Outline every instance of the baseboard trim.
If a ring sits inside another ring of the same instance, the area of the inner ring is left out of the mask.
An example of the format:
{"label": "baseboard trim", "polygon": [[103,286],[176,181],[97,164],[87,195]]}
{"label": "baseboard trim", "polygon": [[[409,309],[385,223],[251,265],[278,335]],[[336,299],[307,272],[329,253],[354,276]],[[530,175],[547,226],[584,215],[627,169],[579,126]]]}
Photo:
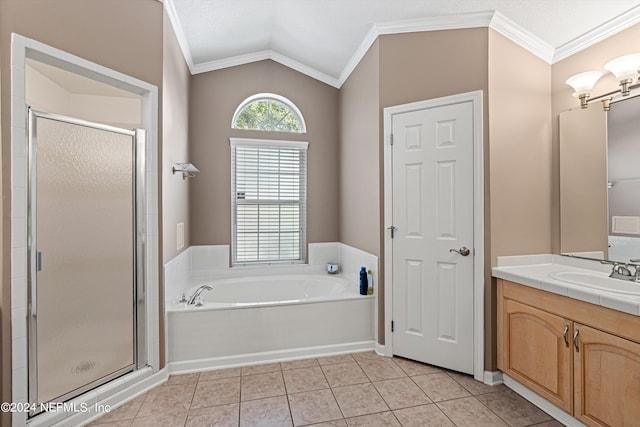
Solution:
{"label": "baseboard trim", "polygon": [[308,347],[275,351],[263,352],[220,357],[182,361],[168,362],[168,370],[170,374],[180,374],[203,371],[237,367],[256,364],[272,363],[309,358],[329,356],[358,352],[370,351],[375,349],[375,341],[367,341],[332,345]]}
{"label": "baseboard trim", "polygon": [[486,385],[495,386],[503,383],[503,373],[500,371],[484,371],[484,374],[483,381]]}
{"label": "baseboard trim", "polygon": [[376,342],[374,347],[374,351],[379,355],[388,357],[392,357],[392,354],[387,354],[387,348],[383,345]]}
{"label": "baseboard trim", "polygon": [[503,383],[509,388],[514,391],[552,417],[564,425],[571,427],[588,427],[575,418],[530,390],[518,382],[507,375],[503,373]]}

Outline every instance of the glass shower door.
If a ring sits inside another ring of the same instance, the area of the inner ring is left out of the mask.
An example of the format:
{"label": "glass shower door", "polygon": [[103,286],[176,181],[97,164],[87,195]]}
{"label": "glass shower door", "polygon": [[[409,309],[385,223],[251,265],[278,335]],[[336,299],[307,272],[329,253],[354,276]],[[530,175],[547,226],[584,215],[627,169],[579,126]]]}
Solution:
{"label": "glass shower door", "polygon": [[135,132],[93,124],[60,116],[32,111],[30,151],[30,279],[29,394],[32,403],[61,402],[133,369],[136,361],[135,347],[136,297]]}

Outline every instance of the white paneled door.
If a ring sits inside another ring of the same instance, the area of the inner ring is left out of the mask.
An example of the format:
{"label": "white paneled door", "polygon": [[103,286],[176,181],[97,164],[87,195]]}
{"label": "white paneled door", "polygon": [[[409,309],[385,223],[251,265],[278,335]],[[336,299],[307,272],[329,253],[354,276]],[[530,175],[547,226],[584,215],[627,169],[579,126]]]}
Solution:
{"label": "white paneled door", "polygon": [[392,272],[393,354],[470,374],[474,373],[474,126],[473,102],[461,101],[391,115],[391,126],[393,138],[392,153]]}

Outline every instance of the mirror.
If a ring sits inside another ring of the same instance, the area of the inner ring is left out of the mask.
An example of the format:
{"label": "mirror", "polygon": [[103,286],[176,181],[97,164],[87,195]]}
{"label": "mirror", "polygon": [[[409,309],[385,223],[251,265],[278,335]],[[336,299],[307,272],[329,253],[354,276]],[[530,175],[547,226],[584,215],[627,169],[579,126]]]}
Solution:
{"label": "mirror", "polygon": [[560,251],[564,254],[623,262],[640,262],[640,96],[612,104],[610,112],[605,112],[599,104],[590,105],[588,109],[573,109],[560,114]]}

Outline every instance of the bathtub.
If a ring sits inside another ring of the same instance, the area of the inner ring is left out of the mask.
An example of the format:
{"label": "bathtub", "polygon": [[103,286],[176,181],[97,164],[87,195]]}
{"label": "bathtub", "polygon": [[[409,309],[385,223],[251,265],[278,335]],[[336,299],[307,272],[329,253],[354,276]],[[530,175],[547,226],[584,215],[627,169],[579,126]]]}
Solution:
{"label": "bathtub", "polygon": [[358,284],[338,276],[313,274],[215,279],[200,278],[186,293],[188,297],[202,284],[213,285],[213,291],[203,291],[204,305],[200,307],[175,302],[167,304],[168,361],[173,372],[216,368],[220,367],[341,353],[345,352],[372,349],[374,344],[374,297],[358,295]]}

